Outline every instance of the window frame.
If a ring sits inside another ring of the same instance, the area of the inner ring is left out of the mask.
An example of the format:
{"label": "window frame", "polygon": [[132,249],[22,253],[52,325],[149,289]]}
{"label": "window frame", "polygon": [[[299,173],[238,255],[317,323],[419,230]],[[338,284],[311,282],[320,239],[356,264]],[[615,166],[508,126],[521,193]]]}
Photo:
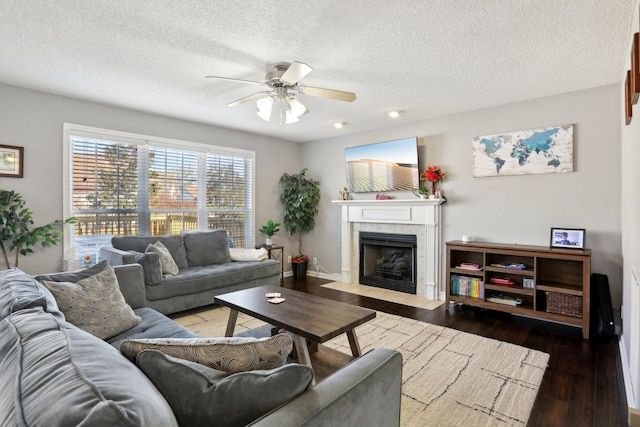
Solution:
{"label": "window frame", "polygon": [[[147,146],[147,152],[149,147],[155,147],[189,151],[195,151],[199,153],[210,153],[214,155],[244,157],[250,164],[250,176],[248,180],[251,187],[245,190],[251,194],[245,194],[245,198],[250,206],[247,210],[249,217],[250,227],[244,227],[245,232],[244,241],[245,247],[252,248],[255,244],[255,192],[256,174],[255,151],[160,137],[126,132],[69,123],[63,123],[63,218],[72,216],[73,177],[71,160],[73,156],[73,146],[72,141],[74,137],[85,137],[94,139]],[[74,230],[73,225],[66,225],[63,241],[63,251],[65,260],[77,259],[74,253],[73,242]],[[206,204],[206,186],[203,192],[198,184],[198,204]],[[205,158],[204,162],[206,165],[206,157],[198,155],[198,162],[199,168],[198,181],[204,177],[206,182],[206,172],[199,169],[203,162],[199,159]],[[198,230],[206,230],[206,222],[202,222],[202,211],[198,207]]]}

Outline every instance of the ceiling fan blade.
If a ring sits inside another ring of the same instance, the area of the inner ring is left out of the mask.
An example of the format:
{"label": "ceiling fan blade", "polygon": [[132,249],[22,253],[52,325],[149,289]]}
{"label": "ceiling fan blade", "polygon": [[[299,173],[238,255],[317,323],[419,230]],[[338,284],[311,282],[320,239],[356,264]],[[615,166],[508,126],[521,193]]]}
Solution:
{"label": "ceiling fan blade", "polygon": [[349,102],[353,102],[356,98],[356,94],[351,92],[342,91],[322,88],[305,86],[300,86],[297,90],[301,93],[306,95],[329,98],[337,100]]}
{"label": "ceiling fan blade", "polygon": [[295,84],[309,73],[312,71],[312,67],[304,63],[294,61],[280,78],[279,80],[288,85],[293,85]]}
{"label": "ceiling fan blade", "polygon": [[268,96],[273,93],[269,91],[262,91],[264,92],[259,92],[239,99],[235,101],[228,103],[227,106],[232,107],[236,106],[243,103],[256,99],[262,98],[263,97]]}
{"label": "ceiling fan blade", "polygon": [[230,81],[238,83],[250,84],[255,85],[265,85],[265,83],[264,82],[252,81],[240,79],[231,78],[216,76],[205,76],[205,78],[212,78]]}

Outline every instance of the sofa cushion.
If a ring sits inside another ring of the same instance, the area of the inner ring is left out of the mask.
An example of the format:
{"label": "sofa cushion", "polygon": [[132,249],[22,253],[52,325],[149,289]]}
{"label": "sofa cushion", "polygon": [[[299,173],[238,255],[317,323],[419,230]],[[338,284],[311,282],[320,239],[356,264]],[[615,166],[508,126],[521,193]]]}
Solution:
{"label": "sofa cushion", "polygon": [[227,239],[227,234],[225,230],[214,230],[210,231],[196,232],[191,231],[183,233],[184,244],[187,254],[187,259],[189,267],[202,266],[226,263],[231,261]]}
{"label": "sofa cushion", "polygon": [[0,425],[41,427],[60,426],[178,426],[169,406],[160,393],[139,369],[108,344],[38,308],[19,311],[0,321],[0,402]]}
{"label": "sofa cushion", "polygon": [[[146,298],[150,301],[165,299],[180,295],[188,295],[215,289],[230,288],[236,285],[275,276],[281,276],[281,264],[276,260],[265,260],[258,262],[233,262],[196,267],[183,270],[176,276],[164,278],[161,284],[146,288]],[[209,303],[213,303],[212,299]]]}
{"label": "sofa cushion", "polygon": [[286,334],[278,334],[272,337],[260,338],[240,338],[234,337],[212,338],[172,339],[163,338],[153,339],[138,339],[126,340],[120,345],[120,349],[125,356],[132,360],[142,351],[148,349],[160,351],[171,356],[199,363],[212,368],[230,373],[259,369],[272,369],[283,366],[292,350],[292,341],[290,336]]}
{"label": "sofa cushion", "polygon": [[272,370],[262,370],[228,374],[197,363],[172,357],[156,350],[146,350],[137,355],[137,364],[164,396],[171,406],[180,425],[189,426],[200,426],[213,425],[220,427],[245,425],[295,397],[308,388],[313,378],[313,370],[306,365],[292,364]]}
{"label": "sofa cushion", "polygon": [[36,307],[41,307],[47,311],[63,317],[52,294],[32,277],[26,273],[16,267],[6,270],[0,271],[0,320],[12,313],[22,309]]}
{"label": "sofa cushion", "polygon": [[173,276],[179,273],[179,269],[172,256],[168,249],[159,241],[157,241],[153,244],[149,244],[145,250],[145,253],[152,252],[157,253],[160,261],[163,277]]}
{"label": "sofa cushion", "polygon": [[171,254],[173,259],[180,270],[188,268],[187,256],[182,236],[178,235],[171,235],[167,236],[134,236],[112,237],[111,242],[113,247],[122,250],[128,251],[132,250],[138,252],[144,253],[148,245],[159,241],[168,249]]}
{"label": "sofa cushion", "polygon": [[129,329],[139,323],[141,319],[137,316],[126,302],[119,288],[116,276],[112,267],[107,266],[103,271],[95,275],[80,280],[76,283],[70,282],[54,282],[45,280],[44,284],[55,296],[61,311],[65,314],[67,321],[92,334],[102,339],[107,339]]}
{"label": "sofa cushion", "polygon": [[116,348],[120,348],[121,343],[128,339],[161,338],[197,338],[197,335],[187,329],[164,315],[153,309],[144,307],[133,310],[142,320],[135,326],[117,335],[106,340],[109,343]]}

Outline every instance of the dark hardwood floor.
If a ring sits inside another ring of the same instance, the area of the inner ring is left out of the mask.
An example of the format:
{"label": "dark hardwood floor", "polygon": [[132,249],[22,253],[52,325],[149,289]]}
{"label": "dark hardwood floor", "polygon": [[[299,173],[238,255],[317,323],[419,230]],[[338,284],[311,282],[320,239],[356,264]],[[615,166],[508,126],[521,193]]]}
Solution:
{"label": "dark hardwood floor", "polygon": [[289,276],[284,282],[283,286],[316,295],[402,316],[536,349],[550,354],[550,359],[528,423],[528,427],[568,426],[577,427],[588,426],[592,427],[627,426],[627,406],[620,364],[617,340],[583,340],[580,329],[511,315],[503,313],[457,305],[447,309],[444,305],[435,310],[426,310],[346,293],[321,287],[327,280],[311,277],[296,281]]}

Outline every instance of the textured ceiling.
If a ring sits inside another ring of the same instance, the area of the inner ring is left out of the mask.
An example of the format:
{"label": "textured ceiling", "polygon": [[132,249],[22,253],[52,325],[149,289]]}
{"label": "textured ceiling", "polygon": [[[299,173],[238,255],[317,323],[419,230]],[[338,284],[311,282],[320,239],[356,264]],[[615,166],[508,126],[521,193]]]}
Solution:
{"label": "textured ceiling", "polygon": [[[0,0],[0,83],[2,83],[301,142],[391,125],[621,82],[632,24],[634,0],[399,0],[394,2],[375,0],[256,1],[252,0],[199,1],[173,0]],[[206,74],[262,81],[270,63],[302,61],[314,68],[301,84],[355,92],[359,98],[352,103],[299,95],[311,111],[297,123],[285,126],[264,122],[256,114],[255,102],[231,108],[225,104],[266,88],[204,78]],[[385,113],[393,108],[405,112],[393,122]],[[342,130],[332,127],[335,121],[348,123]]]}

